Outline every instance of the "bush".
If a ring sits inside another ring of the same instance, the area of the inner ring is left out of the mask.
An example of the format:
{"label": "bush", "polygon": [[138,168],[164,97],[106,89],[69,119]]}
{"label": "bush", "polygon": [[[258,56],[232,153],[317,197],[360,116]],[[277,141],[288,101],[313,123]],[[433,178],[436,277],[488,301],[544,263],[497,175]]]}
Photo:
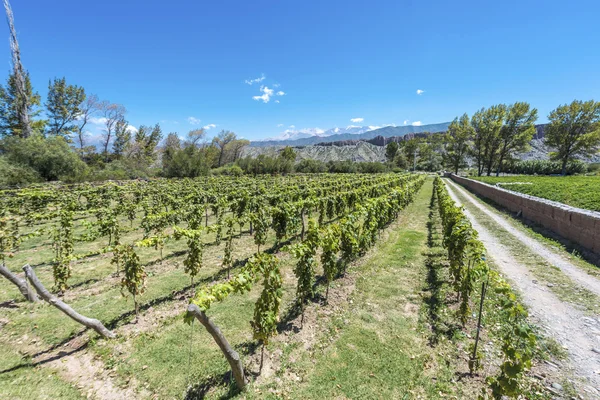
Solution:
{"label": "bush", "polygon": [[211,174],[219,176],[219,175],[232,176],[241,176],[245,173],[244,172],[238,165],[232,164],[234,165],[229,165],[218,168],[211,170]]}
{"label": "bush", "polygon": [[7,161],[14,165],[23,166],[27,166],[36,172],[43,180],[51,181],[60,180],[68,180],[75,177],[85,175],[87,166],[71,148],[64,138],[59,136],[53,136],[46,138],[38,134],[36,134],[26,139],[22,139],[17,137],[8,137],[2,140],[0,147],[4,154]]}
{"label": "bush", "polygon": [[0,157],[0,186],[3,187],[22,186],[42,181],[42,179],[37,172],[30,167],[9,162],[6,157]]}
{"label": "bush", "polygon": [[[514,161],[504,165],[501,172],[514,174],[537,175],[544,175],[561,174],[562,170],[562,166],[559,161],[539,160],[528,160],[524,161]],[[587,172],[587,165],[583,162],[576,160],[567,164],[567,175],[579,174]]]}
{"label": "bush", "polygon": [[299,162],[295,167],[295,171],[301,173],[322,173],[327,172],[327,167],[325,163],[321,161],[317,160],[309,159],[304,159]]}
{"label": "bush", "polygon": [[173,154],[171,159],[162,174],[166,177],[178,177],[176,178],[205,176],[210,173],[210,167],[204,153],[199,149],[194,146],[189,146],[177,151]]}

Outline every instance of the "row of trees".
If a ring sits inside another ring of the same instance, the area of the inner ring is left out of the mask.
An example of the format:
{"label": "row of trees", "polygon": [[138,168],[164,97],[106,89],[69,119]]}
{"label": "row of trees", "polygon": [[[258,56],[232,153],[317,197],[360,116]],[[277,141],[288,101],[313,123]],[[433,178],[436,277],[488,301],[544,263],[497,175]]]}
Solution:
{"label": "row of trees", "polygon": [[[412,138],[399,143],[391,141],[386,148],[386,156],[388,163],[399,168],[435,171],[446,167],[457,173],[460,168],[474,165],[479,175],[503,172],[514,169],[517,154],[526,151],[536,131],[537,110],[525,102],[517,102],[510,105],[501,104],[481,109],[470,117],[466,114],[454,119],[445,134],[433,134],[420,138]],[[550,158],[560,164],[559,170],[563,175],[570,171],[582,169],[578,163],[576,168],[571,168],[577,158],[592,155],[600,149],[600,103],[592,100],[584,102],[576,100],[569,104],[559,106],[548,115],[549,123],[545,129],[545,143],[555,150],[549,154]]]}
{"label": "row of trees", "polygon": [[[507,106],[502,104],[478,111],[470,118],[465,114],[451,123],[445,138],[445,152],[447,163],[456,173],[464,165],[468,156],[474,159],[478,175],[485,173],[489,176],[495,170],[497,176],[505,166],[505,163],[514,158],[515,154],[526,150],[535,132],[535,122],[537,118],[537,110],[524,102],[518,102]],[[549,122],[545,134],[545,143],[555,149],[549,156],[554,160],[561,162],[561,174],[567,173],[567,165],[577,157],[594,154],[600,145],[600,103],[592,100],[584,102],[576,100],[567,105],[560,105],[548,115]]]}

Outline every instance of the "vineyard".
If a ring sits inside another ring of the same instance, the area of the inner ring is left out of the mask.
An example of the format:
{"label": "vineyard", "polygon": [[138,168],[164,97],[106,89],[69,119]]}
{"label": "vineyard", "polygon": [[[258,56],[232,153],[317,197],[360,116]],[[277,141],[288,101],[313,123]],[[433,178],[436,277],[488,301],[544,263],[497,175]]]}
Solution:
{"label": "vineyard", "polygon": [[509,190],[547,199],[580,208],[596,211],[600,211],[600,177],[594,176],[545,177],[543,176],[532,176],[518,175],[520,176],[500,177],[474,177],[474,179]]}
{"label": "vineyard", "polygon": [[[327,287],[344,272],[348,264],[374,244],[380,232],[411,200],[424,181],[423,175],[353,175],[341,177],[336,176],[265,178],[229,178],[112,184],[99,186],[45,187],[2,193],[2,214],[0,238],[3,274],[18,284],[0,286],[0,301],[8,302],[24,293],[29,300],[37,300],[35,294],[18,291],[28,284],[19,275],[22,266],[27,264],[26,273],[42,283],[78,312],[97,319],[100,327],[88,325],[106,337],[113,337],[112,330],[130,322],[136,323],[141,313],[169,300],[192,296],[186,321],[192,325],[194,315],[213,333],[215,328],[207,313],[213,303],[223,301],[229,294],[249,292],[262,279],[262,291],[255,303],[253,320],[248,329],[263,347],[276,332],[282,298],[291,295],[303,314],[304,304],[315,296],[316,278]],[[53,308],[34,305],[29,313],[9,311],[10,330],[6,339],[10,341],[35,332],[42,345],[59,346],[82,334],[82,327]],[[293,293],[284,292],[279,253],[294,255],[293,272],[297,280]],[[242,389],[248,380],[241,375],[238,385]],[[323,276],[317,275],[319,260],[324,271]]]}
{"label": "vineyard", "polygon": [[[228,397],[242,393],[248,398],[366,397],[383,395],[393,398],[420,394],[432,399],[453,394],[463,398],[543,397],[541,385],[532,377],[551,342],[537,331],[518,295],[488,258],[485,249],[463,208],[454,203],[443,180],[415,174],[345,175],[321,174],[250,178],[217,177],[189,180],[133,181],[99,185],[45,186],[3,192],[0,238],[3,280],[0,286],[0,347],[7,355],[0,363],[0,394],[9,398],[81,398],[181,398]],[[415,318],[414,299],[422,299]],[[39,384],[24,386],[25,379]],[[467,377],[458,384],[456,375]],[[427,376],[437,373],[435,382]]]}

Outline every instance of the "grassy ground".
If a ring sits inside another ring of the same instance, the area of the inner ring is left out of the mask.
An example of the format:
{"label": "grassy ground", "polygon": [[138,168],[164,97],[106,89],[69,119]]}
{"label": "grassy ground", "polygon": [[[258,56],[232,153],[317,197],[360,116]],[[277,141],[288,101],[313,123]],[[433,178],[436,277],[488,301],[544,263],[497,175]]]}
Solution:
{"label": "grassy ground", "polygon": [[[467,379],[466,347],[472,332],[471,325],[463,335],[453,324],[453,313],[439,233],[428,231],[432,182],[428,180],[411,205],[401,213],[399,220],[384,231],[375,247],[350,267],[347,274],[333,283],[328,304],[324,300],[324,287],[320,286],[315,301],[307,307],[306,318],[302,329],[294,305],[295,279],[292,271],[294,260],[280,252],[285,284],[279,333],[266,348],[265,365],[261,375],[257,377],[260,355],[249,324],[260,287],[243,296],[234,296],[212,307],[209,314],[241,355],[252,383],[246,393],[239,395],[232,388],[228,365],[212,339],[198,323],[190,326],[183,323],[182,313],[190,293],[189,279],[177,265],[182,260],[177,243],[165,249],[165,261],[151,262],[158,254],[150,249],[146,259],[150,273],[141,321],[132,325],[132,303],[123,299],[118,288],[118,278],[109,276],[113,267],[106,263],[86,272],[82,282],[97,274],[102,280],[83,283],[66,296],[75,308],[112,324],[119,331],[119,339],[112,341],[91,340],[86,350],[109,372],[118,386],[135,388],[159,399],[200,398],[320,398],[401,399],[474,398],[484,384],[485,373]],[[19,308],[8,308],[0,322],[0,346],[0,398],[43,398],[80,399],[78,390],[46,366],[33,367],[10,343],[25,348],[60,344],[81,329],[50,306],[18,304]],[[207,262],[200,279],[223,279],[219,257],[222,253],[222,246],[206,247]],[[250,236],[236,239],[236,259],[252,253],[255,247]],[[3,298],[10,298],[10,290],[3,286],[0,291]],[[495,347],[484,345],[483,350],[491,355]],[[496,321],[485,320],[491,327]]]}
{"label": "grassy ground", "polygon": [[[278,388],[274,385],[255,388],[250,397],[275,397],[274,393],[283,394],[288,398],[395,398],[441,398],[451,394],[460,395],[464,389],[456,381],[454,360],[441,354],[428,345],[428,334],[419,319],[422,302],[422,289],[425,284],[427,272],[424,253],[427,248],[427,216],[432,184],[429,180],[417,197],[414,203],[405,210],[397,223],[388,230],[386,239],[381,241],[362,262],[352,268],[351,272],[356,278],[355,289],[345,308],[325,323],[323,333],[311,351],[301,352],[297,358],[284,354],[289,359],[283,364],[288,368],[280,371],[282,377],[289,375],[296,377],[297,383]],[[299,354],[289,349],[288,354]]]}
{"label": "grassy ground", "polygon": [[0,398],[14,400],[26,400],[37,399],[52,400],[56,399],[67,400],[85,399],[75,387],[59,378],[54,371],[40,367],[26,366],[22,368],[17,368],[23,365],[22,355],[15,350],[14,346],[3,341],[0,341],[0,371],[8,371],[0,373]]}
{"label": "grassy ground", "polygon": [[576,207],[596,211],[600,211],[600,176],[570,176],[562,177],[530,176],[518,175],[520,176],[498,177],[474,177],[472,178],[494,185],[498,184],[502,188],[527,194],[538,197],[544,198],[566,204]]}

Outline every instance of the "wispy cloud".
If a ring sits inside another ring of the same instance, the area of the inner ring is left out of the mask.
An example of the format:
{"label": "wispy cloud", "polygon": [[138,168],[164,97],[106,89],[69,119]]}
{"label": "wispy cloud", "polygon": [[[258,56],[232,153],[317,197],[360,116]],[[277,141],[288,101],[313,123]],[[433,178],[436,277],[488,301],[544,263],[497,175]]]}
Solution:
{"label": "wispy cloud", "polygon": [[285,125],[283,124],[278,124],[277,127],[282,127]]}
{"label": "wispy cloud", "polygon": [[201,120],[192,116],[191,116],[187,118],[188,123],[192,125],[196,125],[200,124]]}
{"label": "wispy cloud", "polygon": [[403,123],[403,125],[407,125],[409,122],[409,120],[404,120]]}
{"label": "wispy cloud", "polygon": [[418,94],[416,95],[421,95],[426,91],[419,89],[417,89],[416,93]]}
{"label": "wispy cloud", "polygon": [[249,85],[253,85],[255,83],[259,83],[265,80],[266,78],[264,74],[262,74],[261,77],[253,79],[249,79],[245,80],[245,83]]}
{"label": "wispy cloud", "polygon": [[360,117],[358,118],[353,118],[349,120],[353,123],[360,123],[364,121],[364,118],[360,118]]}
{"label": "wispy cloud", "polygon": [[295,127],[295,125],[290,125],[289,128],[294,129]]}
{"label": "wispy cloud", "polygon": [[213,128],[216,128],[217,125],[215,124],[209,124],[202,127],[204,128],[202,129],[209,130]]}
{"label": "wispy cloud", "polygon": [[[284,96],[286,93],[282,91],[279,91],[275,93],[274,89],[270,88],[269,87],[265,85],[261,85],[260,88],[262,95],[258,95],[251,97],[255,100],[258,101],[262,100],[264,104],[265,103],[268,103],[271,99],[271,97],[276,96]],[[279,99],[274,102],[279,103]]]}
{"label": "wispy cloud", "polygon": [[421,121],[416,121],[411,124],[413,126],[420,126],[422,125]]}

